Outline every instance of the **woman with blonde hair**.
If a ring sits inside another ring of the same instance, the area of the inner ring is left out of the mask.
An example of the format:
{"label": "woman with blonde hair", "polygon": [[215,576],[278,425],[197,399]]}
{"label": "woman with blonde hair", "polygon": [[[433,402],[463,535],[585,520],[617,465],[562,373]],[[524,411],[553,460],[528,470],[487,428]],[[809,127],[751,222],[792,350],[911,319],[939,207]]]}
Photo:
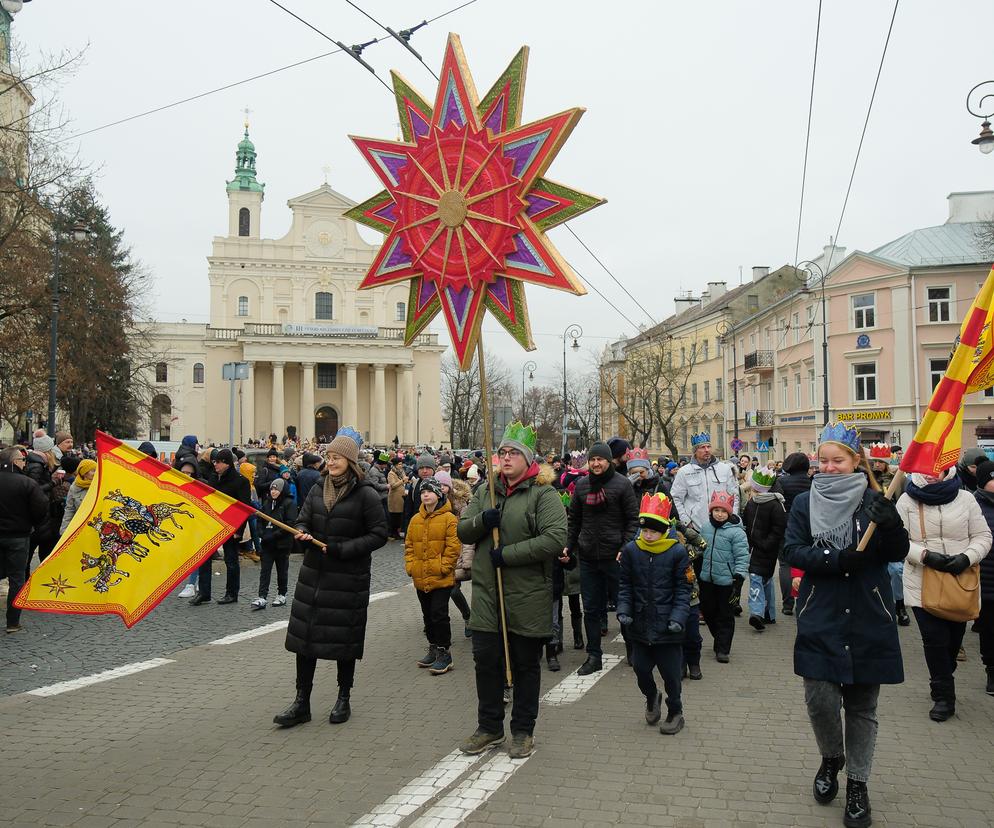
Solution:
{"label": "woman with blonde hair", "polygon": [[[856,430],[835,422],[825,427],[819,439],[819,468],[809,492],[797,495],[790,510],[784,545],[785,559],[803,573],[796,604],[797,632],[794,649],[794,672],[804,679],[805,702],[822,761],[813,783],[813,795],[817,803],[828,804],[838,795],[838,772],[848,769],[844,825],[848,828],[864,828],[872,823],[867,787],[877,735],[877,704],[881,684],[898,684],[905,680],[887,563],[903,559],[909,548],[908,537],[894,503],[882,496],[869,469]],[[872,521],[877,527],[864,552],[856,546]]]}

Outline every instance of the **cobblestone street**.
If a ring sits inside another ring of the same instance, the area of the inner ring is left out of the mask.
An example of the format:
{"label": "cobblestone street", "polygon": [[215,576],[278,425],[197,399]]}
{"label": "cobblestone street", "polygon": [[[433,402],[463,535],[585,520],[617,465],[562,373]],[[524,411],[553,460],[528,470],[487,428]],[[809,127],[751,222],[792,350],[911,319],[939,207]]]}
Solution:
{"label": "cobblestone street", "polygon": [[[804,711],[800,680],[791,673],[792,618],[785,618],[760,636],[740,622],[729,666],[703,659],[704,681],[683,684],[687,726],[677,737],[665,737],[643,723],[642,703],[620,642],[607,644],[606,670],[595,683],[572,676],[583,654],[567,649],[561,674],[544,672],[536,754],[524,762],[511,762],[500,750],[476,759],[453,756],[456,744],[475,728],[475,697],[469,641],[456,635],[454,672],[433,678],[413,665],[423,651],[420,612],[399,564],[399,544],[378,553],[374,589],[398,592],[371,605],[365,658],[358,667],[351,722],[335,728],[325,720],[336,694],[333,666],[320,664],[313,698],[314,722],[281,731],[270,720],[293,696],[293,659],[284,649],[282,629],[221,647],[208,642],[280,619],[273,609],[251,614],[244,600],[234,607],[191,608],[173,597],[129,633],[117,619],[27,615],[24,634],[4,639],[4,688],[0,717],[8,758],[0,823],[7,825],[146,826],[200,825],[240,828],[364,825],[442,826],[495,824],[525,826],[655,825],[694,828],[777,825],[841,826],[841,803],[820,807],[810,797],[810,782],[819,761]],[[928,721],[927,679],[916,627],[901,629],[908,681],[882,690],[878,747],[871,785],[874,826],[989,827],[994,805],[992,698],[985,696],[975,636],[967,636],[968,661],[958,671],[958,716],[943,725]],[[126,663],[164,656],[171,661],[138,673],[44,698],[20,692]]]}

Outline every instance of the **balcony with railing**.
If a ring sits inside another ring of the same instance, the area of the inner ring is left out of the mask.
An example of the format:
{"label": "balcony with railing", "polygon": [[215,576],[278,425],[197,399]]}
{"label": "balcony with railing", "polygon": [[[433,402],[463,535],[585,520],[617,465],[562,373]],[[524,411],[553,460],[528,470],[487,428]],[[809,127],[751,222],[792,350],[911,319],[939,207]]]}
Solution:
{"label": "balcony with railing", "polygon": [[772,428],[774,425],[774,412],[770,410],[745,411],[745,423],[746,427],[757,428]]}
{"label": "balcony with railing", "polygon": [[[260,338],[304,337],[344,340],[379,341],[403,342],[405,335],[405,328],[397,327],[355,326],[315,324],[246,323],[242,328],[225,328],[207,327],[207,339],[215,341],[234,341],[245,338],[255,339]],[[438,334],[422,333],[415,338],[412,345],[438,346]]]}
{"label": "balcony with railing", "polygon": [[758,350],[744,355],[744,369],[746,373],[763,372],[772,372],[774,368],[774,353],[770,350]]}

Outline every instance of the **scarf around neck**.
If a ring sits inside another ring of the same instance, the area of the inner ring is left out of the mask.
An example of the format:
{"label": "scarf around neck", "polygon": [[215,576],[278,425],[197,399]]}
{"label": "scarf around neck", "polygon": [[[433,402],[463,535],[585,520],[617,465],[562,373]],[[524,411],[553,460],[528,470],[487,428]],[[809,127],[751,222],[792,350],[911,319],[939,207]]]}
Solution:
{"label": "scarf around neck", "polygon": [[925,505],[944,505],[950,503],[957,497],[961,487],[960,479],[954,474],[949,479],[930,484],[919,485],[925,481],[916,474],[908,484],[906,490],[909,496]]}
{"label": "scarf around neck", "polygon": [[353,471],[349,468],[344,475],[337,477],[333,477],[330,473],[326,476],[323,489],[323,498],[326,510],[330,513],[336,502],[350,489],[353,482],[356,478]]}
{"label": "scarf around neck", "polygon": [[809,505],[809,523],[814,543],[839,551],[847,549],[853,542],[853,516],[860,506],[868,484],[866,476],[861,471],[848,474],[817,474],[812,480]]}
{"label": "scarf around neck", "polygon": [[637,547],[652,554],[658,554],[667,550],[678,541],[674,538],[668,537],[664,535],[655,541],[649,542],[642,538],[641,533],[635,541]]}
{"label": "scarf around neck", "polygon": [[753,494],[752,500],[758,504],[765,503],[774,500],[779,500],[782,505],[786,501],[781,493],[766,492]]}
{"label": "scarf around neck", "polygon": [[585,500],[586,505],[595,506],[602,505],[606,499],[602,489],[607,482],[616,472],[614,467],[610,465],[604,473],[598,475],[591,472],[588,476],[590,483],[590,488]]}

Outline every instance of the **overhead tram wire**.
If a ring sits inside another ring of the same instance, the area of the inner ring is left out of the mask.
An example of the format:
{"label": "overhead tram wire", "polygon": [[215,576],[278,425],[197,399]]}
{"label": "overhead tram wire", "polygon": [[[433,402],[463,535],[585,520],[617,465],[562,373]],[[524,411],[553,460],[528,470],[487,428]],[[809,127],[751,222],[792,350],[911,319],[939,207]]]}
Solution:
{"label": "overhead tram wire", "polygon": [[819,0],[817,14],[814,50],[809,99],[809,104],[802,171],[802,175],[795,247],[794,265],[798,262],[806,181],[806,173],[808,161],[816,74],[820,36],[820,27],[822,8],[822,0]]}
{"label": "overhead tram wire", "polygon": [[410,45],[409,41],[412,34],[420,28],[428,24],[427,20],[408,29],[403,29],[398,32],[384,25],[351,0],[346,0],[346,3],[354,8],[386,32],[416,58],[431,74],[437,82],[440,78],[423,59],[421,55]]}

